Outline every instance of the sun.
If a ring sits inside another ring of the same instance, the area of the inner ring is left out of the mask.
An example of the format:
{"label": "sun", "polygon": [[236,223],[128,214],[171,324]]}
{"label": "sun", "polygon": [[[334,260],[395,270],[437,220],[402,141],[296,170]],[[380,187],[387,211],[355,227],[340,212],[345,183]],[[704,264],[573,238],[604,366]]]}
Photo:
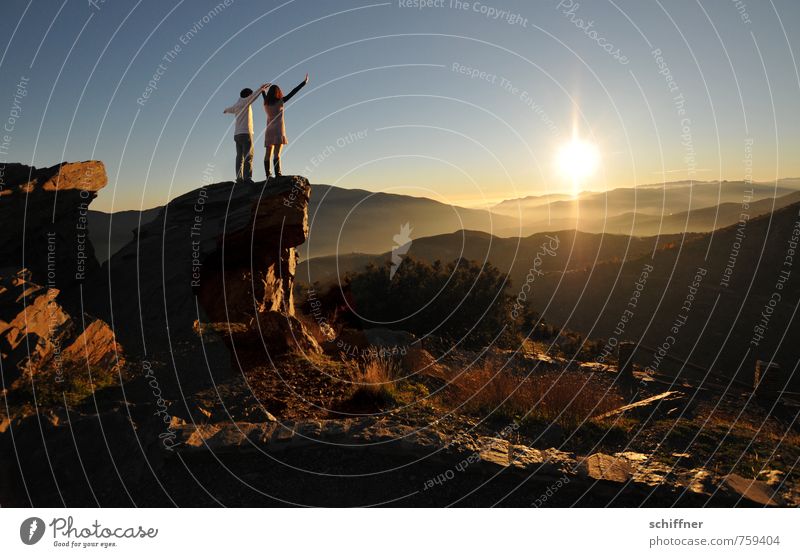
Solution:
{"label": "sun", "polygon": [[592,143],[576,139],[564,145],[559,149],[556,162],[559,171],[565,178],[569,178],[572,182],[575,189],[579,187],[581,182],[593,174],[599,165],[600,157],[597,147]]}

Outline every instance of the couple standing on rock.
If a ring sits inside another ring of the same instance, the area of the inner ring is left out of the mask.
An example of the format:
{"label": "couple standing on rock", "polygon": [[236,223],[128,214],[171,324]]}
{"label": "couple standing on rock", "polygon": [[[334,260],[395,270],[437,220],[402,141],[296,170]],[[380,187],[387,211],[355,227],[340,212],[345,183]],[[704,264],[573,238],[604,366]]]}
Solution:
{"label": "couple standing on rock", "polygon": [[235,104],[225,109],[224,113],[234,114],[236,119],[234,134],[234,138],[236,146],[236,176],[237,182],[252,182],[253,166],[253,130],[251,105],[260,94],[263,99],[263,103],[267,118],[267,125],[265,133],[265,145],[266,149],[264,164],[267,181],[270,177],[270,158],[272,158],[275,176],[281,176],[280,158],[282,147],[287,141],[283,116],[284,112],[284,104],[290,100],[308,81],[308,73],[305,79],[289,93],[284,96],[278,84],[265,83],[254,92],[247,87],[240,92],[240,97]]}

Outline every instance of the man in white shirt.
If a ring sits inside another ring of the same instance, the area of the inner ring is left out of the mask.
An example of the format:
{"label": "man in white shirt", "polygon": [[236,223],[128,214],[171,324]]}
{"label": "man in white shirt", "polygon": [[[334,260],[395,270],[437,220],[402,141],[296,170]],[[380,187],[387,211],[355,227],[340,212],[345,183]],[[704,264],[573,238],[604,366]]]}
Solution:
{"label": "man in white shirt", "polygon": [[261,92],[267,89],[271,84],[265,83],[255,92],[248,88],[243,89],[240,93],[240,99],[233,105],[225,109],[224,113],[235,114],[235,122],[234,139],[236,146],[236,182],[252,181],[253,163],[253,129],[251,105]]}

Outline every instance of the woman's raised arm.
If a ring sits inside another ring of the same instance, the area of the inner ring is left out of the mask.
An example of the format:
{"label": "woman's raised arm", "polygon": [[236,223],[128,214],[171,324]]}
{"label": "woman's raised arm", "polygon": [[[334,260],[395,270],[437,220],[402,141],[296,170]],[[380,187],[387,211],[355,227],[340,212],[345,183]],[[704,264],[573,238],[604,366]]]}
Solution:
{"label": "woman's raised arm", "polygon": [[309,78],[307,73],[303,82],[302,82],[286,95],[285,94],[283,99],[284,103],[289,101],[300,89],[307,84]]}

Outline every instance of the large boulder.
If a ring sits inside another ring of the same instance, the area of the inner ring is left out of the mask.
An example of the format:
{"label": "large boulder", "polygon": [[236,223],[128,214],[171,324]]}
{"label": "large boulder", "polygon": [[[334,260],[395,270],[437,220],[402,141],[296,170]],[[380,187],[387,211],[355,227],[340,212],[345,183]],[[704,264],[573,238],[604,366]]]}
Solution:
{"label": "large boulder", "polygon": [[[217,335],[216,343],[212,335],[198,335],[204,324],[225,323],[244,325],[257,333],[259,322],[288,324],[276,335],[264,335],[257,345],[262,351],[283,352],[294,347],[286,339],[302,339],[295,348],[319,350],[315,342],[312,346],[298,321],[284,318],[295,314],[292,293],[297,256],[296,249],[308,237],[308,201],[310,188],[306,179],[299,176],[287,176],[267,182],[252,184],[228,182],[210,184],[177,197],[164,206],[155,219],[139,228],[134,239],[114,254],[102,267],[107,280],[99,284],[90,302],[93,311],[113,322],[126,350],[173,363],[181,391],[204,388],[231,376],[230,335]],[[271,311],[283,319],[264,318]]]}
{"label": "large boulder", "polygon": [[98,160],[74,163],[64,163],[41,169],[21,164],[7,164],[0,168],[0,239],[0,274],[9,276],[24,268],[28,270],[33,281],[49,288],[58,288],[61,292],[62,302],[75,307],[79,302],[80,295],[76,287],[81,284],[90,283],[98,277],[99,268],[88,233],[88,206],[108,181],[103,163]]}
{"label": "large boulder", "polygon": [[308,203],[310,196],[310,186],[305,178],[298,176],[285,176],[270,181],[268,187],[252,202],[250,217],[245,225],[221,234],[214,249],[202,254],[202,272],[194,284],[201,304],[211,321],[249,321],[259,314],[272,311],[294,315],[293,287],[297,262],[296,247],[304,243],[308,236]]}

